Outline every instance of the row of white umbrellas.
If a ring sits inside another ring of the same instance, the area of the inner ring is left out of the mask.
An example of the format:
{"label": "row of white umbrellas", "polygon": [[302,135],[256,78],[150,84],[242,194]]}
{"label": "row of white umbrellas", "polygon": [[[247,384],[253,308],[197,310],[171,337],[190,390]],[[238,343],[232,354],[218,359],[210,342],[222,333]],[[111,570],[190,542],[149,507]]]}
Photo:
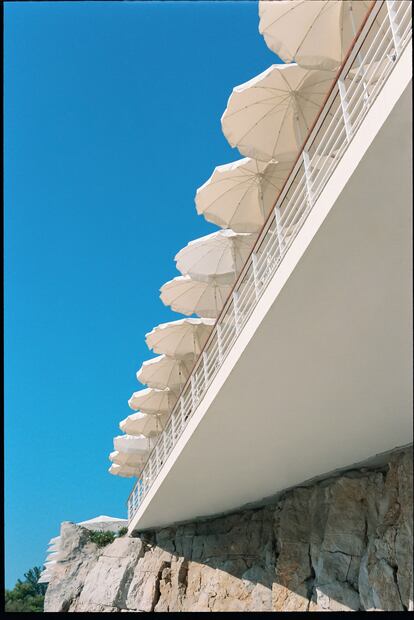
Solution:
{"label": "row of white umbrellas", "polygon": [[222,229],[191,242],[175,256],[176,266],[181,275],[165,283],[160,290],[161,300],[175,311],[190,317],[159,325],[146,335],[147,346],[159,356],[143,363],[136,378],[148,387],[133,393],[128,402],[130,408],[136,412],[120,422],[120,428],[126,435],[114,438],[114,451],[110,455],[110,473],[124,477],[138,476],[158,435],[162,430],[229,294],[253,247],[258,234],[274,206],[279,193],[332,85],[337,70],[369,8],[370,2],[361,0],[260,0],[259,5],[259,30],[268,45],[286,64],[275,64],[254,78],[234,88],[221,119],[223,133],[232,147],[237,147],[244,158],[215,168],[211,176],[196,192],[195,201],[197,212]]}
{"label": "row of white umbrellas", "polygon": [[121,422],[119,427],[126,433],[125,438],[131,440],[131,444],[121,443],[119,437],[114,440],[114,450],[109,457],[112,463],[110,473],[127,477],[135,475],[142,468],[152,444],[144,438],[154,438],[161,432],[182,388],[190,375],[191,371],[211,332],[218,314],[253,246],[256,235],[248,233],[238,233],[225,229],[191,242],[175,256],[176,264],[182,275],[161,287],[161,299],[178,312],[189,315],[198,314],[208,316],[190,317],[159,325],[146,335],[146,345],[159,356],[144,362],[137,374],[137,379],[149,387],[134,392],[128,401],[129,407],[137,412]]}
{"label": "row of white umbrellas", "polygon": [[126,477],[134,476],[137,470],[142,468],[147,458],[149,451],[153,445],[153,440],[149,437],[141,436],[136,436],[132,434],[125,434],[114,438],[114,451],[110,453],[109,458],[112,463],[109,469],[110,473]]}
{"label": "row of white umbrellas", "polygon": [[134,477],[138,476],[158,436],[163,429],[179,393],[190,374],[196,359],[212,330],[214,323],[214,319],[204,318],[187,318],[159,325],[146,335],[146,343],[158,356],[143,363],[137,374],[137,379],[149,387],[133,393],[128,402],[129,407],[137,412],[120,421],[120,429],[126,434],[114,438],[114,450],[109,456],[111,463],[109,473],[123,477]]}
{"label": "row of white umbrellas", "polygon": [[[249,233],[237,233],[229,229],[224,229],[191,242],[178,253],[175,258],[177,269],[183,274],[177,277],[163,285],[160,290],[163,303],[169,306],[175,311],[188,316],[195,314],[205,318],[217,318],[235,282],[253,247],[257,235]],[[195,351],[196,355],[201,351]]]}

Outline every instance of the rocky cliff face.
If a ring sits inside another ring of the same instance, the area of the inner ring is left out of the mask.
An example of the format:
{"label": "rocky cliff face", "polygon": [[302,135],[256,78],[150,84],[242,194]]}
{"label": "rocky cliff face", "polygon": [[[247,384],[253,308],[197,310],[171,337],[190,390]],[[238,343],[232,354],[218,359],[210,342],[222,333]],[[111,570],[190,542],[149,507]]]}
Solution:
{"label": "rocky cliff face", "polygon": [[413,610],[412,571],[412,451],[393,454],[386,466],[374,471],[354,470],[307,487],[299,487],[287,492],[273,505],[210,519],[117,539],[105,548],[99,549],[91,542],[88,530],[71,523],[62,523],[62,555],[46,594],[45,611],[102,612],[129,611],[236,611]]}

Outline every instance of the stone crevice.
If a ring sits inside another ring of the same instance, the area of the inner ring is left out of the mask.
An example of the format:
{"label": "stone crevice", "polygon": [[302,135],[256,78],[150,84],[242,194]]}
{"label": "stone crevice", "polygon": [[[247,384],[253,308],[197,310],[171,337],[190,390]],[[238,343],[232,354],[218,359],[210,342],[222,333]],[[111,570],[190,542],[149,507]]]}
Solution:
{"label": "stone crevice", "polygon": [[398,572],[398,566],[392,566],[393,574],[394,581],[397,592],[400,599],[401,605],[404,611],[408,611],[408,607],[404,604],[399,585],[398,580],[397,574]]}

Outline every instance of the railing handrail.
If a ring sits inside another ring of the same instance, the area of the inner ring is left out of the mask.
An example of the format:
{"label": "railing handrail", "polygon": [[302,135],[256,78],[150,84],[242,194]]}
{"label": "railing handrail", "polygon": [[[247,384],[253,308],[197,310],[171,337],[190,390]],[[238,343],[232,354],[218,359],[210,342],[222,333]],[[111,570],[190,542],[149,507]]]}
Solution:
{"label": "railing handrail", "polygon": [[[311,147],[330,110],[333,103],[339,92],[338,81],[346,77],[364,42],[376,18],[387,0],[372,0],[371,4],[364,19],[355,36],[348,51],[337,72],[318,114],[313,123],[301,147],[284,184],[281,189],[269,214],[239,275],[235,281],[231,291],[217,319],[211,332],[194,364],[190,374],[182,388],[165,426],[149,456],[142,471],[141,475],[128,496],[128,503],[139,483],[143,478],[143,474],[155,451],[160,449],[161,443],[165,441],[164,434],[175,414],[181,406],[182,399],[204,360],[204,354],[216,338],[219,349],[218,327],[222,324],[223,318],[227,316],[227,312],[234,302],[233,293],[242,290],[244,279],[250,268],[254,269],[252,257],[258,254],[275,218],[275,209],[280,208],[302,165],[306,147]],[[192,402],[193,410],[197,406]],[[186,416],[191,418],[192,412]],[[296,218],[294,214],[292,222]],[[283,259],[283,253],[279,260]],[[294,194],[297,190],[299,186],[295,189]]]}

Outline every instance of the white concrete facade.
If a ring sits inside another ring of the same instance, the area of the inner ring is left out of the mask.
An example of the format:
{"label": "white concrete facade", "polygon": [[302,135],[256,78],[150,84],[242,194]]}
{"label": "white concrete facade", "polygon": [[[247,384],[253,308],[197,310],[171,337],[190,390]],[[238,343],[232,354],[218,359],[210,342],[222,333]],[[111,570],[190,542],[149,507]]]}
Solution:
{"label": "white concrete facade", "polygon": [[304,481],[412,441],[411,204],[411,43],[405,50],[297,236],[153,484],[130,523],[129,530],[155,527],[234,509]]}

